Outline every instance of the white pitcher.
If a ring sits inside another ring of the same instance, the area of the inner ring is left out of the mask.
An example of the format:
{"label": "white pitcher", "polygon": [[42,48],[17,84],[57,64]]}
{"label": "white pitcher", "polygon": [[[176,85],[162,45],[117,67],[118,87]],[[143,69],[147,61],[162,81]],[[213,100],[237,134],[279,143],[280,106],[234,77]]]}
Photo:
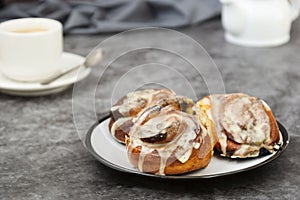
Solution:
{"label": "white pitcher", "polygon": [[290,31],[292,22],[299,16],[299,0],[227,0],[220,0],[223,5],[222,14],[222,23],[225,30],[225,39],[229,42],[240,45],[261,47],[268,46],[275,46],[283,44],[289,41],[290,37]]}

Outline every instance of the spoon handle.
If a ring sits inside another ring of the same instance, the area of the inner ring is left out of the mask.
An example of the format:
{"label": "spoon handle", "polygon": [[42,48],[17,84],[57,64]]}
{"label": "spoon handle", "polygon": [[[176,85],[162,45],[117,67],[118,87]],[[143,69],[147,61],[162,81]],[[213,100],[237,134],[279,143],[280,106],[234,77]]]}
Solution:
{"label": "spoon handle", "polygon": [[83,65],[84,64],[79,64],[81,65],[77,65],[66,70],[62,72],[60,71],[57,72],[50,77],[40,82],[41,83],[39,84],[46,85],[52,82],[65,75],[77,69]]}

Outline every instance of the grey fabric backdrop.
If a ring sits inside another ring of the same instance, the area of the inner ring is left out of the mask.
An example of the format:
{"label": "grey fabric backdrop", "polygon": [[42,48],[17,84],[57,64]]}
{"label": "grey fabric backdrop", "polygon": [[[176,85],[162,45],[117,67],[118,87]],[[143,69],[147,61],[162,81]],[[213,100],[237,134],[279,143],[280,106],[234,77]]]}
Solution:
{"label": "grey fabric backdrop", "polygon": [[64,32],[67,34],[94,34],[106,32],[112,32],[121,31],[133,28],[149,26],[168,27],[177,27],[202,22],[215,16],[219,15],[221,8],[219,0],[88,0],[84,1],[72,0],[45,0],[32,3],[16,3],[8,5],[0,10],[0,20],[3,21],[10,19],[25,17],[44,17],[56,19],[60,21],[64,24]]}

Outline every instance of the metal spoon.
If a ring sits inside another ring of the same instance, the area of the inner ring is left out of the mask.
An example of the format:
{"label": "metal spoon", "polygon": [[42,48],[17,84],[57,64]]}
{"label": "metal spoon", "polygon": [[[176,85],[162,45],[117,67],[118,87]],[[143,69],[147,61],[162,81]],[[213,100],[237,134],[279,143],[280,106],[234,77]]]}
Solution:
{"label": "metal spoon", "polygon": [[91,54],[86,57],[84,62],[82,64],[74,66],[70,68],[63,71],[58,71],[58,72],[54,74],[50,77],[40,82],[40,84],[45,85],[49,84],[54,81],[63,76],[77,69],[82,66],[86,67],[87,68],[91,67],[95,65],[102,59],[102,55],[103,53],[102,49],[95,49]]}

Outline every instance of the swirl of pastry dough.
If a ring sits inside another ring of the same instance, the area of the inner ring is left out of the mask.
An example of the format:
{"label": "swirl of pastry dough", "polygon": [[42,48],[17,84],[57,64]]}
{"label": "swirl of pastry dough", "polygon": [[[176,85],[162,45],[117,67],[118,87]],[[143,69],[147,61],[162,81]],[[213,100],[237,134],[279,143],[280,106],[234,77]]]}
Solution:
{"label": "swirl of pastry dough", "polygon": [[193,105],[194,105],[193,101],[187,98],[183,97],[176,96],[176,95],[173,91],[165,89],[146,89],[144,90],[140,90],[129,93],[124,97],[119,100],[110,110],[110,119],[109,128],[111,133],[118,142],[124,143],[125,137],[129,133],[130,129],[133,125],[132,119],[138,115],[138,113],[147,108],[154,105],[158,105],[162,106],[173,105],[174,109],[181,110],[191,113]]}
{"label": "swirl of pastry dough", "polygon": [[[219,95],[212,95],[204,98],[197,103],[197,112],[201,121],[213,128],[209,128],[217,137],[217,141],[216,148],[221,152],[223,156],[243,158],[248,157],[255,157],[259,156],[261,150],[266,150],[271,153],[275,151],[278,147],[278,143],[280,143],[280,133],[275,119],[268,105],[263,101],[255,97],[253,97],[240,93],[235,94]],[[212,123],[214,125],[208,125]]]}
{"label": "swirl of pastry dough", "polygon": [[206,167],[211,159],[213,152],[209,136],[206,132],[205,128],[201,125],[199,121],[195,116],[176,110],[171,106],[164,107],[160,106],[153,106],[140,113],[135,122],[126,140],[127,151],[130,162],[139,170],[143,172],[159,174],[161,175],[168,174],[180,174]]}

